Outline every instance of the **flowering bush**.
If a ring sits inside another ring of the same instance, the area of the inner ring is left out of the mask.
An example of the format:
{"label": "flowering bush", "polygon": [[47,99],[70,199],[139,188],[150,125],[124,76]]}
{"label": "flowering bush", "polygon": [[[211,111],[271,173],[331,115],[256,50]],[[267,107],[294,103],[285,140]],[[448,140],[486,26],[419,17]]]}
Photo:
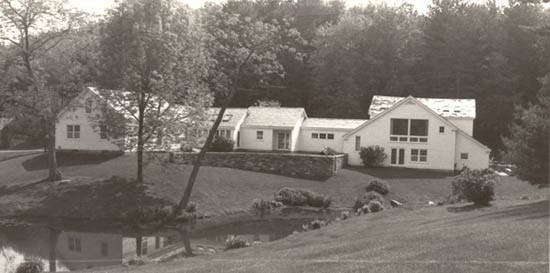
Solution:
{"label": "flowering bush", "polygon": [[496,175],[491,171],[487,169],[483,170],[476,170],[464,169],[459,175],[454,177],[452,184],[452,194],[462,200],[466,200],[480,206],[488,206],[490,201],[494,200],[494,186],[497,181]]}
{"label": "flowering bush", "polygon": [[382,205],[384,202],[384,197],[380,194],[374,191],[370,191],[368,192],[367,192],[362,196],[356,199],[355,202],[353,209],[356,211],[359,209],[361,209],[366,205],[368,205],[371,201],[375,200],[381,203]]}

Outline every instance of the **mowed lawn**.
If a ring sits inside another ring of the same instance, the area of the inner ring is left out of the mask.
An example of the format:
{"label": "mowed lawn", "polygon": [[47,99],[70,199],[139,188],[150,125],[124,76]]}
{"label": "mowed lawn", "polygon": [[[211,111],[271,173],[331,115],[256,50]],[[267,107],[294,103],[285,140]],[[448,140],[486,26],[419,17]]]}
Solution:
{"label": "mowed lawn", "polygon": [[448,211],[449,206],[424,208],[416,210],[394,209],[334,223],[319,230],[291,235],[281,240],[247,248],[228,251],[221,254],[202,256],[178,260],[168,263],[149,265],[138,267],[97,269],[85,272],[119,273],[128,272],[142,273],[211,272],[260,272],[264,273],[289,272],[366,272],[389,273],[405,272],[410,273],[471,273],[480,272],[511,273],[522,272],[537,273],[548,272],[548,235],[549,206],[547,200],[515,202],[518,204],[480,209],[466,212],[454,213]]}
{"label": "mowed lawn", "polygon": [[[447,173],[383,168],[369,170],[359,167],[341,170],[338,175],[322,181],[305,179],[226,168],[202,167],[191,198],[199,204],[199,210],[208,214],[217,214],[248,209],[255,198],[272,199],[275,192],[283,187],[305,188],[329,195],[333,198],[335,206],[346,207],[352,206],[355,198],[365,192],[364,188],[370,180],[379,177],[387,181],[391,187],[391,197],[405,202],[407,207],[425,206],[428,201],[444,200],[450,193],[451,188],[452,174]],[[110,179],[113,175],[128,178],[135,177],[136,164],[134,155],[124,155],[122,156],[60,156],[59,161],[62,172],[67,179],[76,178],[92,181]],[[32,185],[47,176],[47,162],[46,155],[41,153],[27,155],[16,155],[0,160],[0,203],[2,203],[2,190],[13,186]],[[192,166],[172,164],[161,164],[152,159],[145,169],[145,179],[149,189],[150,195],[174,202],[178,201],[181,196]],[[519,200],[523,195],[532,198],[543,198],[547,193],[514,178],[506,177],[496,186],[496,192],[499,199]],[[48,184],[39,183],[43,192],[48,190]],[[51,189],[52,193],[56,190],[55,185]]]}

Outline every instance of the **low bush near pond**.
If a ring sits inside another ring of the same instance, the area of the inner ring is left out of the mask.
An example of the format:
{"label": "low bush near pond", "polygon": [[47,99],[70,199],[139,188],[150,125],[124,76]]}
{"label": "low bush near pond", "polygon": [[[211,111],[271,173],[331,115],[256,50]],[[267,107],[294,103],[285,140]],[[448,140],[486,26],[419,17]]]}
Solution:
{"label": "low bush near pond", "polygon": [[465,200],[470,202],[474,202],[475,205],[482,206],[488,206],[490,201],[494,200],[494,186],[497,181],[497,176],[491,171],[486,169],[484,170],[476,170],[464,169],[458,176],[454,177],[452,184],[452,194],[461,200]]}
{"label": "low bush near pond", "polygon": [[383,195],[385,195],[388,193],[389,193],[390,188],[388,184],[384,181],[375,179],[370,181],[366,188],[366,191],[373,191]]}
{"label": "low bush near pond", "polygon": [[225,242],[225,250],[235,249],[240,248],[242,248],[250,246],[250,244],[245,240],[237,236],[231,235],[229,235]]}
{"label": "low bush near pond", "polygon": [[365,205],[368,205],[371,201],[375,200],[381,203],[382,205],[384,202],[384,197],[380,194],[378,192],[372,191],[368,191],[370,192],[367,192],[363,195],[355,200],[355,203],[353,208],[356,212],[358,209],[362,209]]}
{"label": "low bush near pond", "polygon": [[281,202],[275,201],[268,201],[261,199],[254,199],[252,205],[252,209],[256,211],[263,212],[268,212],[275,209],[281,207],[283,204]]}
{"label": "low bush near pond", "polygon": [[321,208],[327,208],[331,205],[332,201],[329,197],[309,190],[288,188],[285,187],[275,194],[275,200],[284,204],[288,206],[309,206]]}
{"label": "low bush near pond", "polygon": [[375,213],[384,210],[384,207],[382,203],[376,200],[373,200],[368,203],[368,207],[370,212]]}

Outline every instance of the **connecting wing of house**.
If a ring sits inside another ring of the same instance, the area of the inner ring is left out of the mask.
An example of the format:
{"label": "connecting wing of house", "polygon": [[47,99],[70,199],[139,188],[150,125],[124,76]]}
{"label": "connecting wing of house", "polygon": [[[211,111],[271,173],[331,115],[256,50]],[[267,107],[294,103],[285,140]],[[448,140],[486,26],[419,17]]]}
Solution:
{"label": "connecting wing of house", "polygon": [[[349,165],[361,165],[360,151],[362,147],[377,145],[384,148],[388,156],[383,165],[413,168],[449,170],[459,169],[465,166],[472,168],[487,168],[489,161],[489,149],[472,137],[476,112],[475,99],[448,99],[378,96],[374,96],[369,111],[370,119],[347,119],[309,118],[304,108],[270,107],[227,108],[216,134],[234,140],[236,149],[243,150],[300,152],[319,153],[327,146],[340,153],[348,154]],[[83,150],[111,150],[120,148],[114,147],[102,138],[99,132],[94,133],[86,118],[86,107],[73,107],[72,111],[66,111],[60,116],[56,134],[60,149]],[[201,122],[200,135],[205,136],[220,110],[219,108],[210,108],[207,119]],[[88,96],[102,97],[90,87],[78,100],[86,101]]]}

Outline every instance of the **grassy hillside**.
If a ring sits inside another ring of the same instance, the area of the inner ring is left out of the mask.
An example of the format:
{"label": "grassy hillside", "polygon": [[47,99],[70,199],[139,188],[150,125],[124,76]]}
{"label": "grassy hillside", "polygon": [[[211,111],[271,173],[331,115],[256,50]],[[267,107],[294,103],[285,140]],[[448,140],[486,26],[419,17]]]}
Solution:
{"label": "grassy hillside", "polygon": [[[452,179],[448,173],[392,169],[371,169],[357,168],[341,170],[339,174],[324,181],[311,180],[261,173],[225,168],[202,167],[192,197],[193,201],[199,203],[199,210],[209,214],[218,214],[230,211],[248,209],[255,198],[271,199],[274,192],[285,186],[311,189],[332,196],[336,206],[351,206],[356,196],[364,192],[364,188],[374,176],[385,178],[392,188],[392,197],[406,202],[407,207],[423,206],[430,200],[437,201],[445,198],[450,192],[450,184]],[[63,185],[40,182],[47,174],[47,163],[45,154],[32,154],[30,155],[13,155],[0,161],[0,216],[11,207],[23,206],[31,201],[37,206],[36,200],[59,199],[66,193],[64,202],[85,203],[89,204],[109,202],[108,198],[125,193],[126,185],[109,185],[111,176],[131,178],[135,176],[135,157],[131,155],[116,157],[104,157],[60,156],[59,161],[63,175],[72,181]],[[154,161],[145,168],[145,178],[151,196],[174,202],[178,200],[182,193],[190,171],[190,166],[170,164],[164,165]],[[517,200],[522,196],[541,195],[541,191],[520,181],[507,177],[495,189],[499,199],[510,199]],[[93,185],[102,185],[107,188],[98,188]],[[100,184],[98,180],[107,180]],[[13,190],[14,186],[22,189]]]}
{"label": "grassy hillside", "polygon": [[393,273],[398,272],[418,273],[441,272],[449,273],[470,272],[524,272],[537,273],[548,272],[548,215],[548,198],[547,200],[500,206],[467,212],[455,213],[448,212],[448,207],[436,207],[413,210],[396,209],[335,223],[319,230],[292,235],[281,240],[249,248],[234,250],[220,254],[190,258],[169,263],[126,268],[93,270],[85,272],[107,272],[111,273],[134,272],[138,273],[153,272],[157,273],[188,272],[361,272]]}

